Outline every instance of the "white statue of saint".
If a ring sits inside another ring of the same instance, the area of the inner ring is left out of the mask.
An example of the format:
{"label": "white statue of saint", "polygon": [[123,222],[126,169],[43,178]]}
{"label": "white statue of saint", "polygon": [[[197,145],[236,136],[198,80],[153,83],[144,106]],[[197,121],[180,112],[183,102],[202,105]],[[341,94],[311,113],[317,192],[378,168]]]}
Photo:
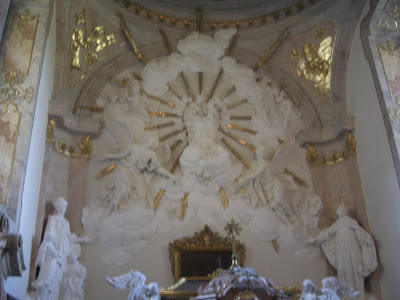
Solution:
{"label": "white statue of saint", "polygon": [[127,300],[160,300],[159,288],[157,283],[153,282],[145,286],[146,277],[141,273],[135,270],[131,270],[131,271],[122,275],[115,277],[107,277],[107,282],[116,287],[120,289],[125,289],[130,288],[130,293]]}
{"label": "white statue of saint", "polygon": [[36,290],[38,300],[55,300],[59,299],[59,294],[62,280],[66,267],[67,261],[67,257],[71,250],[70,237],[71,235],[69,222],[63,217],[68,203],[63,197],[58,197],[52,201],[56,213],[49,216],[43,240],[40,246],[36,260],[36,266],[40,267],[39,275],[32,283],[33,288]]}
{"label": "white statue of saint", "polygon": [[163,167],[163,163],[165,163],[169,160],[171,151],[168,145],[164,144],[159,147],[155,151],[156,143],[156,137],[150,134],[145,134],[143,138],[143,144],[137,144],[133,143],[122,152],[110,153],[106,153],[99,158],[100,161],[117,161],[121,167],[117,167],[116,171],[113,173],[112,182],[106,182],[99,197],[102,199],[111,198],[106,202],[109,202],[108,215],[123,202],[132,199],[139,202],[147,202],[147,187],[152,176],[158,175],[176,183],[175,177],[167,170]]}
{"label": "white statue of saint", "polygon": [[337,214],[338,218],[336,222],[328,228],[324,228],[317,237],[309,239],[309,243],[321,245],[324,253],[328,260],[337,271],[337,277],[345,282],[356,290],[360,292],[360,299],[364,299],[364,279],[374,271],[377,266],[377,258],[374,243],[372,237],[364,229],[360,227],[356,220],[352,219],[348,214],[346,207],[342,204],[337,209]]}
{"label": "white statue of saint", "polygon": [[62,281],[62,285],[61,289],[60,298],[64,300],[82,300],[84,295],[84,281],[86,277],[86,267],[79,262],[78,259],[81,253],[81,248],[80,243],[89,241],[89,239],[85,237],[82,238],[77,236],[75,233],[72,233],[70,237],[71,246],[71,250],[67,257],[67,264],[65,272]]}
{"label": "white statue of saint", "polygon": [[354,298],[360,294],[342,280],[336,277],[328,277],[322,280],[322,285],[323,285],[321,290],[318,289],[311,280],[307,279],[303,281],[303,292],[300,300],[339,300],[345,298]]}

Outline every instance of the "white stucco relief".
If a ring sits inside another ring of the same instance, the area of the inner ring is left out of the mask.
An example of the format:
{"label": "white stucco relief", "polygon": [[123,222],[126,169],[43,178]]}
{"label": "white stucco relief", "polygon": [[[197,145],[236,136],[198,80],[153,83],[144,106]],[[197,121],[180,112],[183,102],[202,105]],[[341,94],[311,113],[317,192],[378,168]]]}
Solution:
{"label": "white stucco relief", "polygon": [[[312,183],[304,152],[297,143],[294,136],[303,126],[300,115],[284,92],[267,78],[224,54],[235,29],[216,31],[214,38],[194,32],[178,43],[177,48],[179,52],[152,60],[141,70],[141,82],[134,78],[131,71],[140,72],[136,66],[119,74],[117,78],[121,82],[127,77],[125,88],[110,84],[103,89],[97,104],[104,107],[104,124],[100,137],[93,141],[94,150],[91,162],[88,198],[83,214],[83,224],[88,234],[98,239],[103,246],[111,249],[108,256],[103,257],[103,262],[124,265],[132,255],[139,253],[156,233],[168,232],[173,227],[178,228],[195,219],[222,228],[232,217],[245,224],[264,241],[279,240],[299,255],[312,259],[319,255],[315,248],[305,246],[311,231],[316,229],[322,206],[321,200],[312,190]],[[188,204],[184,221],[178,221],[181,201],[186,193]],[[94,176],[111,164],[115,164],[116,169],[98,180]],[[165,191],[157,209],[153,213],[153,199],[161,189]],[[231,133],[253,147],[253,152],[224,133]],[[221,203],[220,192],[222,187],[230,204],[225,210]],[[186,76],[193,95],[193,99],[186,90],[181,77],[181,71]],[[221,69],[223,73],[213,96],[208,97]],[[165,112],[175,117],[159,117],[149,116],[148,112]],[[248,168],[226,145],[224,141],[233,147],[248,164]],[[203,89],[199,94],[198,81],[198,72],[203,72]],[[169,89],[169,83],[182,92],[181,99]],[[237,130],[227,127],[228,122],[249,130]],[[222,93],[234,86],[235,90],[223,99]],[[155,130],[144,130],[150,126],[161,125],[170,124]],[[168,100],[173,106],[157,101],[154,97]],[[175,161],[179,165],[172,175],[170,170]],[[183,141],[176,147],[172,147],[178,140]],[[242,98],[248,101],[237,105]],[[178,132],[167,138],[168,133]],[[236,116],[250,116],[241,119]]]}

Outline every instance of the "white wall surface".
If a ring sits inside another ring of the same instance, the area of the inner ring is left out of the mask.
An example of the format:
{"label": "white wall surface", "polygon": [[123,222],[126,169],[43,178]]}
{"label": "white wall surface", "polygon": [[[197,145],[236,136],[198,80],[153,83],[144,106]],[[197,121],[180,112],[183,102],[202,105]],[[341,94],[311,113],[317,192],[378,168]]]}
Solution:
{"label": "white wall surface", "polygon": [[400,277],[400,261],[399,257],[400,249],[400,191],[381,111],[369,65],[364,53],[360,37],[360,30],[356,31],[350,55],[347,77],[347,88],[348,114],[356,116],[356,130],[355,135],[357,143],[357,157],[371,230],[373,235],[377,242],[378,253],[382,270],[380,277],[380,285],[383,299],[400,299],[400,289],[398,285]]}
{"label": "white wall surface", "polygon": [[29,271],[32,242],[35,231],[36,216],[42,175],[43,163],[45,148],[48,105],[52,93],[55,58],[55,13],[53,13],[49,35],[47,39],[44,58],[43,67],[40,80],[35,111],[33,118],[34,118],[26,171],[23,189],[21,214],[20,218],[24,221],[20,223],[19,232],[22,236],[23,240],[23,252],[25,264],[27,268],[23,273],[21,277],[9,277],[6,282],[5,287],[6,292],[16,298],[22,300],[27,298],[26,294],[29,277]]}

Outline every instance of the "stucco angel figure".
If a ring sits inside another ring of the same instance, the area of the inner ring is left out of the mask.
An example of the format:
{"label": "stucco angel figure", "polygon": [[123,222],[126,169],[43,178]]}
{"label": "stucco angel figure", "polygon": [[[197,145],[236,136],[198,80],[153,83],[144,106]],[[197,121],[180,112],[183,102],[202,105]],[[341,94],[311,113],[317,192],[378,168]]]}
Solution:
{"label": "stucco angel figure", "polygon": [[131,271],[122,275],[115,277],[107,277],[107,282],[116,287],[120,289],[125,289],[130,288],[130,293],[127,300],[156,300],[160,299],[159,289],[157,283],[153,282],[145,286],[146,277],[140,272],[135,270],[131,270]]}
{"label": "stucco angel figure", "polygon": [[300,300],[339,300],[343,298],[353,298],[359,295],[359,292],[350,287],[348,284],[336,277],[328,277],[322,280],[323,287],[320,291],[311,280],[307,279],[303,281],[303,292]]}
{"label": "stucco angel figure", "polygon": [[295,146],[295,136],[289,130],[285,135],[285,142],[276,149],[272,158],[267,160],[268,152],[261,146],[257,148],[255,155],[255,160],[252,165],[249,173],[242,177],[239,181],[239,186],[248,186],[252,187],[258,199],[256,206],[266,205],[271,207],[275,214],[286,224],[292,224],[300,214],[305,213],[310,216],[318,216],[322,208],[322,201],[317,197],[312,197],[309,190],[306,189],[304,180],[297,176],[292,172],[288,170],[285,166],[291,163],[291,158],[292,152]]}
{"label": "stucco angel figure", "polygon": [[372,238],[364,229],[360,227],[356,220],[352,219],[348,214],[346,207],[342,204],[337,209],[337,213],[338,219],[331,227],[323,229],[318,236],[309,240],[309,243],[314,244],[321,245],[324,253],[328,260],[337,271],[337,277],[345,282],[356,290],[360,292],[360,299],[364,299],[364,279],[376,269],[377,265],[377,258],[374,243]]}
{"label": "stucco angel figure", "polygon": [[113,182],[106,183],[106,187],[103,193],[103,198],[112,198],[111,205],[109,209],[110,214],[123,200],[133,199],[137,201],[146,201],[147,197],[147,187],[149,178],[146,174],[151,176],[156,174],[168,179],[175,183],[176,181],[174,176],[161,165],[169,160],[171,151],[168,145],[164,144],[156,150],[156,137],[150,134],[143,136],[143,144],[133,144],[127,147],[124,151],[115,153],[106,153],[98,159],[104,161],[112,160],[118,161],[122,168],[118,168],[113,175]]}
{"label": "stucco angel figure", "polygon": [[71,249],[70,235],[71,237],[69,222],[63,217],[68,203],[62,196],[52,200],[56,213],[49,216],[43,240],[40,246],[36,260],[36,265],[40,267],[40,271],[36,280],[31,283],[37,294],[37,299],[42,300],[58,300],[62,280],[66,267],[67,261],[67,257]]}

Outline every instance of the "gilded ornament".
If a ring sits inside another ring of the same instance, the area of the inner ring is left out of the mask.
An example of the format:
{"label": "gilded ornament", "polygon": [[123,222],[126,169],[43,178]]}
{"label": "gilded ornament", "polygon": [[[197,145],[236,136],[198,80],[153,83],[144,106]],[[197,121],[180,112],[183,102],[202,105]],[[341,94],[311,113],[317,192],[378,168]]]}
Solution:
{"label": "gilded ornament", "polygon": [[226,197],[225,190],[222,188],[220,188],[220,195],[221,199],[224,209],[226,209],[229,205],[228,201]]}
{"label": "gilded ornament", "polygon": [[180,210],[179,220],[182,221],[184,218],[187,206],[187,199],[188,195],[189,194],[185,193],[182,200]]}
{"label": "gilded ornament", "polygon": [[[296,72],[298,76],[314,83],[314,86],[318,93],[322,102],[326,102],[329,98],[328,98],[331,86],[331,68],[334,44],[334,40],[330,35],[321,41],[318,47],[312,42],[305,42],[302,49],[302,53],[296,48],[292,49],[290,56],[298,62]],[[319,28],[317,31],[317,39],[322,37],[323,33],[323,29]]]}
{"label": "gilded ornament", "polygon": [[327,166],[342,162],[351,156],[357,155],[356,146],[356,142],[354,137],[352,133],[346,131],[345,136],[345,143],[344,148],[341,154],[337,151],[332,151],[330,155],[328,160],[322,155],[320,156],[317,152],[316,147],[313,145],[307,144],[306,160],[309,165],[323,165]]}
{"label": "gilded ornament", "polygon": [[0,85],[0,96],[1,94],[0,103],[0,114],[6,114],[12,112],[17,112],[18,108],[16,103],[23,101],[31,102],[33,98],[33,87],[24,87],[23,82],[26,76],[17,71],[9,71],[11,72],[1,74],[3,81]]}
{"label": "gilded ornament", "polygon": [[112,172],[116,169],[116,165],[114,164],[112,164],[108,166],[99,172],[95,177],[95,179],[99,179]]}
{"label": "gilded ornament", "polygon": [[303,289],[302,284],[298,284],[293,287],[281,286],[275,286],[273,287],[277,290],[281,290],[283,291],[285,295],[292,296],[294,300],[298,300],[301,298],[303,291]]}
{"label": "gilded ornament", "polygon": [[400,20],[400,14],[398,4],[392,1],[388,1],[383,13],[378,23],[378,26],[382,28],[385,32],[390,33],[395,31],[399,28]]}
{"label": "gilded ornament", "polygon": [[70,70],[74,69],[81,70],[81,48],[86,49],[86,53],[83,58],[84,63],[89,67],[95,64],[99,59],[97,53],[103,51],[106,47],[110,46],[116,42],[114,33],[110,34],[106,34],[104,26],[97,26],[93,28],[89,33],[87,29],[86,9],[83,9],[81,13],[75,13],[75,25],[83,25],[83,28],[76,28],[73,32],[69,43],[70,65]]}
{"label": "gilded ornament", "polygon": [[89,158],[92,150],[91,136],[86,136],[81,139],[77,146],[81,152],[75,152],[75,146],[68,146],[63,138],[57,142],[55,138],[55,131],[56,119],[51,117],[48,122],[46,130],[46,142],[53,144],[53,149],[60,153],[61,153],[69,157]]}
{"label": "gilded ornament", "polygon": [[117,13],[117,16],[120,18],[121,26],[123,30],[125,36],[128,42],[136,55],[142,62],[146,64],[147,62],[143,55],[138,48],[135,41],[134,40],[126,23],[122,14],[123,13]]}
{"label": "gilded ornament", "polygon": [[[203,28],[208,28],[211,30],[215,30],[219,28],[226,28],[232,26],[240,28],[242,24],[246,24],[250,27],[257,25],[263,25],[272,22],[276,22],[286,16],[287,17],[303,11],[307,2],[307,8],[310,7],[318,1],[314,0],[302,0],[293,4],[271,13],[267,15],[263,15],[239,20],[207,21],[203,21]],[[166,15],[147,9],[137,4],[130,0],[123,0],[124,5],[127,10],[129,10],[134,6],[134,12],[138,15],[144,14],[147,18],[151,19],[153,17],[161,23],[165,23],[167,19],[173,27],[179,24],[187,29],[191,28],[191,25],[196,24],[197,31],[202,32],[198,27],[198,16],[196,20],[184,19]]]}
{"label": "gilded ornament", "polygon": [[264,65],[264,64],[276,51],[281,44],[290,34],[290,31],[287,27],[281,34],[274,42],[263,57],[261,59],[253,68],[255,71],[257,70]]}
{"label": "gilded ornament", "polygon": [[388,51],[388,52],[392,57],[394,54],[394,53],[398,48],[398,46],[394,46],[389,39],[388,41],[387,39],[386,44],[387,45],[378,44],[378,47],[386,51]]}

